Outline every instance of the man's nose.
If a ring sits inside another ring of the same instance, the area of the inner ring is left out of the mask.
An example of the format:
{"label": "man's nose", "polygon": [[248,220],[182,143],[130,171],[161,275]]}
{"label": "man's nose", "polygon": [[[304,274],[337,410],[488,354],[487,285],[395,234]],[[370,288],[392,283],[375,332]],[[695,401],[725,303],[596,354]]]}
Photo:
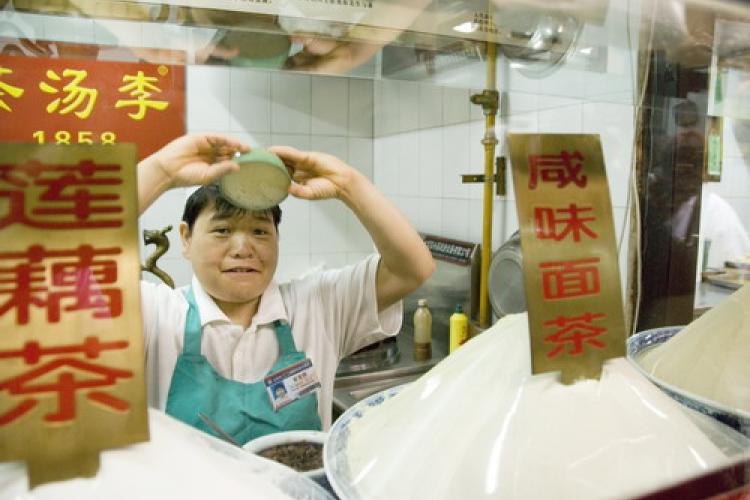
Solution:
{"label": "man's nose", "polygon": [[251,235],[244,233],[239,233],[239,232],[232,235],[230,251],[233,257],[237,257],[241,258],[250,257],[255,254],[255,250],[254,241]]}

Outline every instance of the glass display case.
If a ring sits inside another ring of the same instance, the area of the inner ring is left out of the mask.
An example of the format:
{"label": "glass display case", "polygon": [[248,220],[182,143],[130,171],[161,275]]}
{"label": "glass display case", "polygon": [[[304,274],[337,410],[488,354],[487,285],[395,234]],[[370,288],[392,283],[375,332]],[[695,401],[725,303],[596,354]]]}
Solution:
{"label": "glass display case", "polygon": [[[719,299],[727,283],[699,285],[702,277],[725,270],[725,261],[741,259],[747,252],[747,126],[744,5],[730,2],[562,2],[553,7],[530,1],[341,2],[189,2],[5,1],[0,19],[3,56],[50,57],[185,65],[184,128],[187,132],[211,130],[232,133],[256,146],[282,143],[329,152],[350,160],[405,212],[421,232],[482,243],[482,185],[462,182],[461,175],[481,172],[483,165],[484,112],[469,97],[487,86],[487,41],[497,43],[495,81],[500,95],[497,122],[497,156],[505,156],[503,136],[510,132],[600,133],[615,213],[622,276],[631,306],[639,303],[638,328],[689,321],[695,308]],[[283,225],[281,281],[314,267],[341,265],[370,251],[370,241],[336,205],[302,206],[290,201]],[[516,231],[513,190],[506,176],[506,194],[494,196],[491,250],[495,250]],[[143,228],[161,228],[176,221],[183,193],[173,192],[142,217]],[[190,274],[177,252],[176,231],[170,232],[171,248],[159,261],[180,285]],[[55,129],[23,137],[8,132],[9,140],[53,141]],[[734,214],[723,229],[699,218],[717,212]],[[7,119],[17,98],[5,86],[3,111]],[[15,77],[5,69],[6,86]]]}
{"label": "glass display case", "polygon": [[[481,331],[501,316],[491,308],[488,295],[501,293],[524,297],[518,276],[494,284],[486,278],[493,257],[504,256],[519,227],[513,186],[506,137],[510,133],[599,134],[612,206],[627,333],[689,323],[750,281],[750,6],[744,2],[697,0],[594,0],[549,2],[541,0],[195,0],[0,0],[0,142],[81,144],[137,141],[142,155],[161,146],[155,142],[184,133],[222,132],[255,146],[285,145],[333,154],[358,169],[401,210],[420,233],[482,247],[481,280],[465,286],[479,289],[471,317]],[[309,202],[289,197],[283,204],[277,282],[298,278],[316,269],[337,268],[359,261],[374,251],[372,240],[350,211],[337,201]],[[139,218],[140,230],[149,234],[141,245],[142,261],[152,257],[158,274],[145,273],[143,278],[160,283],[167,274],[177,287],[191,283],[191,267],[182,257],[178,226],[190,188],[178,188],[163,195]],[[448,327],[433,333],[440,359],[447,354]],[[416,293],[405,300],[404,323],[409,323],[419,297]],[[432,312],[445,323],[453,304]],[[162,241],[155,257],[150,243]],[[412,366],[409,381],[421,372]],[[150,139],[129,139],[131,132]]]}

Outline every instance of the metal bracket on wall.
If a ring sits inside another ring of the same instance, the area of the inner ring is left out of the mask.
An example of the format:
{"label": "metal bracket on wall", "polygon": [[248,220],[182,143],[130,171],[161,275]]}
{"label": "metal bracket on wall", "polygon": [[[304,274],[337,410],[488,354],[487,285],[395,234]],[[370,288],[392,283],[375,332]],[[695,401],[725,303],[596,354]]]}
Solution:
{"label": "metal bracket on wall", "polygon": [[[495,184],[495,194],[499,196],[507,196],[506,169],[506,160],[504,156],[495,157],[495,162],[496,174],[494,175],[492,180]],[[461,183],[485,183],[485,174],[461,174]]]}

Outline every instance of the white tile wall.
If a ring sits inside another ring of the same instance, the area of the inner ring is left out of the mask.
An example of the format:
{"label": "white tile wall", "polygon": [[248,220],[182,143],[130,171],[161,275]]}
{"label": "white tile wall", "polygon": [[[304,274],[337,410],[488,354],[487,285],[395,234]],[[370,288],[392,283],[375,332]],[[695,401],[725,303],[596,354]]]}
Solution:
{"label": "white tile wall", "polygon": [[469,121],[470,111],[471,104],[469,100],[470,93],[468,89],[452,88],[444,87],[442,96],[443,100],[442,104],[443,114],[443,125],[462,123]]}
{"label": "white tile wall", "polygon": [[[417,145],[418,153],[418,168],[419,174],[418,178],[419,196],[424,197],[442,197],[443,191],[443,180],[442,176],[443,166],[442,141],[442,129],[438,128],[431,128],[418,131],[418,141]],[[376,166],[380,165],[376,161]]]}
{"label": "white tile wall", "polygon": [[192,131],[230,131],[230,69],[225,67],[201,66],[187,66],[187,77],[186,86],[187,128]]}
{"label": "white tile wall", "polygon": [[349,116],[348,104],[349,100],[349,82],[346,78],[323,77],[313,76],[311,94],[312,116],[311,129],[314,134],[346,136]]}
{"label": "white tile wall", "polygon": [[270,88],[270,73],[242,68],[231,68],[229,72],[229,101],[231,112],[229,128],[231,132],[253,132],[265,134],[270,134],[271,99]]}
{"label": "white tile wall", "polygon": [[[397,179],[411,181],[403,166],[414,161],[414,154],[402,146],[411,143],[413,121],[406,124],[398,110],[413,109],[414,90],[401,83],[382,81],[375,84],[375,133],[374,176],[376,185],[389,195],[396,195],[397,206],[416,223],[419,230],[457,239],[482,242],[482,184],[466,185],[460,182],[460,174],[483,172],[484,154],[481,140],[485,133],[481,109],[471,104],[468,97],[478,89],[440,88],[424,83],[419,85],[416,99],[419,115],[417,138],[418,190],[402,185],[400,189],[394,183],[393,162],[401,162]],[[503,154],[504,133],[596,133],[600,135],[615,213],[616,229],[623,224],[629,176],[633,130],[633,112],[628,49],[608,53],[608,71],[588,80],[584,72],[563,67],[542,79],[531,79],[507,64],[499,68],[500,84],[503,89],[502,115],[498,118],[495,132],[500,141],[495,154]],[[509,171],[507,178],[507,197],[493,196],[493,251],[518,228],[512,179]],[[627,242],[619,255],[622,273],[627,262]],[[393,150],[400,145],[399,158],[394,158]],[[438,113],[442,111],[442,121],[438,121]],[[397,122],[393,117],[397,115],[402,119]]]}
{"label": "white tile wall", "polygon": [[352,137],[348,139],[349,163],[365,175],[368,179],[373,180],[373,161],[374,157],[373,146],[373,140],[369,138]]}
{"label": "white tile wall", "polygon": [[334,252],[345,253],[347,250],[347,214],[341,202],[337,200],[323,200],[310,205],[310,222],[309,226],[310,236],[310,247],[311,253],[321,253]]}
{"label": "white tile wall", "polygon": [[271,73],[271,97],[272,101],[271,130],[274,133],[311,134],[311,76],[305,75]]}
{"label": "white tile wall", "polygon": [[[461,183],[461,175],[465,173],[469,173],[470,168],[469,139],[469,126],[467,122],[455,125],[449,125],[443,128],[442,146],[443,166],[443,198],[454,198],[467,199],[469,194],[468,185]],[[481,147],[481,144],[474,147]]]}
{"label": "white tile wall", "polygon": [[398,182],[398,195],[415,197],[419,195],[419,164],[418,155],[419,133],[416,131],[410,131],[398,135],[398,166],[396,174]]}
{"label": "white tile wall", "polygon": [[[460,239],[481,240],[481,185],[460,185],[460,173],[481,173],[483,156],[480,140],[485,133],[480,108],[469,103],[469,95],[477,91],[420,83],[319,76],[208,66],[187,67],[187,131],[216,131],[229,133],[256,147],[282,143],[304,149],[314,148],[343,157],[366,175],[401,208],[416,227]],[[611,15],[599,34],[583,32],[582,39],[606,36],[609,41],[606,72],[591,74],[564,67],[543,79],[528,78],[504,60],[498,71],[500,88],[504,89],[503,116],[498,119],[497,132],[502,147],[503,132],[580,132],[601,134],[617,225],[622,223],[627,190],[632,132],[632,92],[631,71],[637,36],[626,42],[624,20]],[[349,263],[372,250],[370,238],[344,206],[335,202],[321,204],[289,199],[284,204],[280,248],[282,257],[276,278],[285,279],[297,276],[314,266]],[[0,12],[0,16],[32,38],[42,37],[73,41],[193,50],[212,38],[214,31],[154,23],[133,23],[67,18],[64,30],[59,17]],[[750,225],[750,182],[749,137],[736,138],[731,120],[726,120],[724,136],[724,172],[721,183],[709,183],[705,188],[726,197],[745,223]],[[159,262],[183,285],[191,273],[179,254],[177,227],[185,194],[177,190],[162,197],[141,219],[141,227],[159,227],[173,222],[172,250]],[[492,246],[496,247],[518,227],[511,181],[507,198],[495,199]],[[0,24],[0,35],[10,35]],[[77,24],[73,31],[67,21]]]}
{"label": "white tile wall", "polygon": [[419,87],[419,106],[418,110],[419,116],[419,129],[427,129],[441,126],[443,117],[443,104],[441,96],[442,88],[431,84],[421,84]]}
{"label": "white tile wall", "polygon": [[350,137],[355,137],[372,139],[373,135],[374,86],[373,81],[360,79],[349,79],[348,106],[348,123],[347,132]]}

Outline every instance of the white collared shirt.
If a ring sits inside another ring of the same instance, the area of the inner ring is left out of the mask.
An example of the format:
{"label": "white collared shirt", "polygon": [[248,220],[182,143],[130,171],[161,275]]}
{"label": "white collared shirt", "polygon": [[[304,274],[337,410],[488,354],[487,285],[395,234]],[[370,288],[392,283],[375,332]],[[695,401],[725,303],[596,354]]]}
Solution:
{"label": "white collared shirt", "polygon": [[[318,399],[319,412],[324,431],[330,427],[333,389],[335,374],[340,359],[367,345],[400,331],[403,311],[401,301],[377,313],[376,278],[379,256],[373,255],[358,264],[344,268],[324,271],[279,285],[272,281],[262,295],[258,310],[247,329],[232,323],[203,289],[197,278],[193,277],[192,284],[201,319],[202,333],[201,350],[218,374],[226,378],[246,383],[261,381],[278,357],[278,346],[273,325],[274,320],[285,320],[290,324],[297,349],[305,352],[312,362],[321,383]],[[141,281],[142,304],[146,353],[146,373],[149,405],[164,410],[177,357],[182,351],[184,329],[188,305],[182,291]]]}

